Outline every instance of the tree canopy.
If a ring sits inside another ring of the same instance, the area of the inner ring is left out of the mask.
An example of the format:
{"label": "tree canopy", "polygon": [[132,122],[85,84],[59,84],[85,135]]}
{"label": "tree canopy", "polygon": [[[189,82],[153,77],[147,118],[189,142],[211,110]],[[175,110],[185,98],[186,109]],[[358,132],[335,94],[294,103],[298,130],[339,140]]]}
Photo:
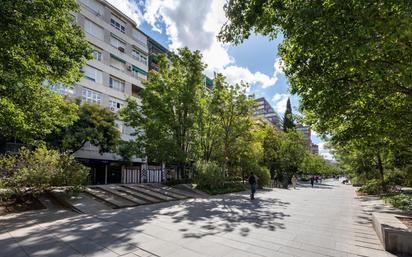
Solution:
{"label": "tree canopy", "polygon": [[45,1],[5,0],[1,2],[0,18],[0,134],[7,139],[15,139],[25,142],[32,142],[50,133],[58,127],[71,123],[76,119],[76,105],[64,102],[64,97],[53,91],[43,82],[48,81],[50,86],[59,83],[70,85],[81,78],[80,67],[90,56],[90,48],[80,28],[73,24],[73,18],[70,13],[80,10],[75,0]]}
{"label": "tree canopy", "polygon": [[123,119],[137,130],[137,139],[136,143],[140,145],[140,153],[146,154],[151,161],[163,161],[176,162],[180,167],[184,166],[191,157],[192,149],[194,148],[195,126],[199,113],[200,105],[200,100],[204,85],[203,79],[204,79],[203,73],[204,65],[201,61],[201,56],[198,51],[192,52],[186,48],[181,48],[176,54],[159,56],[158,60],[159,70],[150,72],[148,79],[144,82],[145,88],[141,93],[142,103],[140,107],[133,99],[129,99],[128,104],[122,113]]}
{"label": "tree canopy", "polygon": [[68,126],[60,128],[57,132],[48,137],[48,142],[55,148],[59,149],[63,152],[69,151],[68,152],[73,153],[80,149],[88,142],[93,145],[99,147],[99,153],[108,152],[115,152],[120,139],[120,133],[116,127],[115,121],[117,115],[110,110],[97,104],[84,103],[79,107],[78,118],[74,123]]}
{"label": "tree canopy", "polygon": [[408,1],[384,0],[349,1],[327,0],[315,1],[269,0],[258,1],[248,0],[229,0],[225,6],[225,10],[228,21],[223,27],[219,35],[220,40],[227,42],[240,43],[249,37],[251,33],[259,33],[273,38],[280,34],[284,35],[284,40],[279,47],[279,52],[284,64],[284,69],[291,87],[291,92],[299,94],[301,111],[305,116],[305,122],[312,125],[318,133],[330,138],[332,146],[338,148],[347,145],[368,155],[373,154],[382,174],[385,160],[396,160],[397,153],[402,149],[404,158],[410,158],[412,150],[412,112],[412,77],[410,76],[412,67],[412,3]]}

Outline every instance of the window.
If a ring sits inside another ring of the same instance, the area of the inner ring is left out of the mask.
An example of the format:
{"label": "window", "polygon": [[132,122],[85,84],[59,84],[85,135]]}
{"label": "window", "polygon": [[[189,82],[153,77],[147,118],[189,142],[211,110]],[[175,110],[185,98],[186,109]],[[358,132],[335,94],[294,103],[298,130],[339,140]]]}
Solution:
{"label": "window", "polygon": [[135,49],[133,49],[132,52],[132,57],[142,63],[146,65],[147,65],[147,55],[146,55],[143,53]]}
{"label": "window", "polygon": [[94,50],[93,53],[93,58],[98,61],[102,61],[102,55],[101,51],[97,50]]}
{"label": "window", "polygon": [[101,40],[104,40],[104,29],[94,23],[89,20],[86,19],[85,22],[84,27],[85,25],[85,31],[89,34]]}
{"label": "window", "polygon": [[113,55],[111,55],[110,62],[110,66],[119,70],[120,70],[124,71],[125,69],[125,61],[124,61],[117,57]]}
{"label": "window", "polygon": [[117,78],[111,77],[110,78],[110,88],[112,88],[118,91],[124,92],[125,83],[124,81]]}
{"label": "window", "polygon": [[121,48],[125,49],[125,43],[112,35],[110,39],[110,44],[114,47],[118,49]]}
{"label": "window", "polygon": [[144,71],[133,65],[132,66],[132,76],[140,80],[145,80],[147,79],[146,75],[147,77],[147,72]]}
{"label": "window", "polygon": [[111,20],[111,25],[115,28],[123,33],[125,33],[125,23],[118,18],[112,15]]}
{"label": "window", "polygon": [[139,31],[135,29],[133,29],[132,34],[133,38],[139,43],[144,46],[147,46],[147,38],[144,34]]}
{"label": "window", "polygon": [[90,66],[86,65],[85,65],[82,70],[83,70],[85,78],[89,80],[94,81],[94,82],[102,84],[102,71],[96,69]]}
{"label": "window", "polygon": [[82,97],[83,101],[90,103],[95,103],[100,104],[102,99],[102,98],[101,94],[95,91],[85,88],[83,88],[82,91]]}
{"label": "window", "polygon": [[117,111],[122,108],[124,104],[122,100],[117,99],[113,98],[112,97],[109,101],[109,108],[113,111]]}
{"label": "window", "polygon": [[82,2],[85,6],[89,7],[87,8],[94,13],[99,16],[102,16],[104,12],[103,6],[94,0],[82,0]]}

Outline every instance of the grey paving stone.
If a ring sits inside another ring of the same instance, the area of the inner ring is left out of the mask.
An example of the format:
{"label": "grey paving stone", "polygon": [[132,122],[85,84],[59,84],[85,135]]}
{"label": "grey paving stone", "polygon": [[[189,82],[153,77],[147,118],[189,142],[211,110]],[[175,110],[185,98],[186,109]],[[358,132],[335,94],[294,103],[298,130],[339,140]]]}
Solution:
{"label": "grey paving stone", "polygon": [[370,223],[368,212],[364,211],[362,205],[368,205],[356,198],[353,187],[342,185],[333,181],[328,181],[323,185],[313,188],[302,186],[295,190],[276,189],[272,190],[258,191],[256,201],[249,201],[247,192],[206,198],[167,202],[117,210],[104,210],[94,214],[57,213],[44,211],[31,212],[0,218],[1,227],[0,242],[0,256],[26,256],[25,252],[39,256],[79,256],[125,256],[129,257],[172,256],[277,256],[282,257],[299,256],[328,256],[347,257],[352,256],[375,257],[387,257],[392,255],[384,251]]}

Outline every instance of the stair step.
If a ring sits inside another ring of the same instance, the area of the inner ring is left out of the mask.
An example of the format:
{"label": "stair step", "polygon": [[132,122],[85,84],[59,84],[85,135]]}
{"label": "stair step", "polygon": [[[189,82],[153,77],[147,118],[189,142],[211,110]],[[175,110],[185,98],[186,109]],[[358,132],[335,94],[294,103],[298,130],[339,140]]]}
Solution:
{"label": "stair step", "polygon": [[182,200],[182,199],[186,199],[189,197],[178,192],[172,188],[166,187],[161,186],[152,184],[151,185],[139,184],[139,186],[143,187],[164,195],[174,198]]}
{"label": "stair step", "polygon": [[100,200],[101,200],[110,205],[114,208],[118,208],[135,206],[135,204],[131,202],[112,194],[95,187],[91,188],[92,187],[86,187],[85,192]]}
{"label": "stair step", "polygon": [[116,196],[120,198],[122,198],[134,204],[132,206],[138,205],[147,204],[148,202],[139,198],[134,197],[124,192],[116,190],[120,187],[116,186],[109,186],[105,185],[107,186],[98,186],[98,188]]}
{"label": "stair step", "polygon": [[162,201],[162,200],[143,194],[142,193],[132,189],[125,186],[120,186],[122,187],[119,187],[118,191],[121,191],[132,196],[144,200],[142,201],[146,201],[148,203],[157,203]]}
{"label": "stair step", "polygon": [[139,185],[121,185],[124,187],[130,188],[130,189],[154,198],[158,199],[162,201],[168,201],[175,200],[173,197],[167,196],[151,190],[151,189],[146,188],[142,187]]}

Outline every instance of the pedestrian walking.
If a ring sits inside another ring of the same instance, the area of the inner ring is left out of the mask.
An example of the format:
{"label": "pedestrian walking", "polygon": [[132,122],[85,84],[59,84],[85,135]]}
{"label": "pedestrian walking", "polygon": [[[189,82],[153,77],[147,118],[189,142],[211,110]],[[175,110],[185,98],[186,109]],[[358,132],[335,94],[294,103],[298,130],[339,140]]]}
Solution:
{"label": "pedestrian walking", "polygon": [[313,177],[312,175],[310,180],[312,188],[314,187],[314,179],[315,181],[314,175]]}
{"label": "pedestrian walking", "polygon": [[250,185],[251,190],[250,199],[252,200],[254,199],[254,195],[256,191],[256,185],[257,179],[253,172],[251,172],[249,177],[248,180],[248,181]]}
{"label": "pedestrian walking", "polygon": [[297,179],[295,175],[293,175],[291,180],[292,182],[293,188],[296,189]]}

